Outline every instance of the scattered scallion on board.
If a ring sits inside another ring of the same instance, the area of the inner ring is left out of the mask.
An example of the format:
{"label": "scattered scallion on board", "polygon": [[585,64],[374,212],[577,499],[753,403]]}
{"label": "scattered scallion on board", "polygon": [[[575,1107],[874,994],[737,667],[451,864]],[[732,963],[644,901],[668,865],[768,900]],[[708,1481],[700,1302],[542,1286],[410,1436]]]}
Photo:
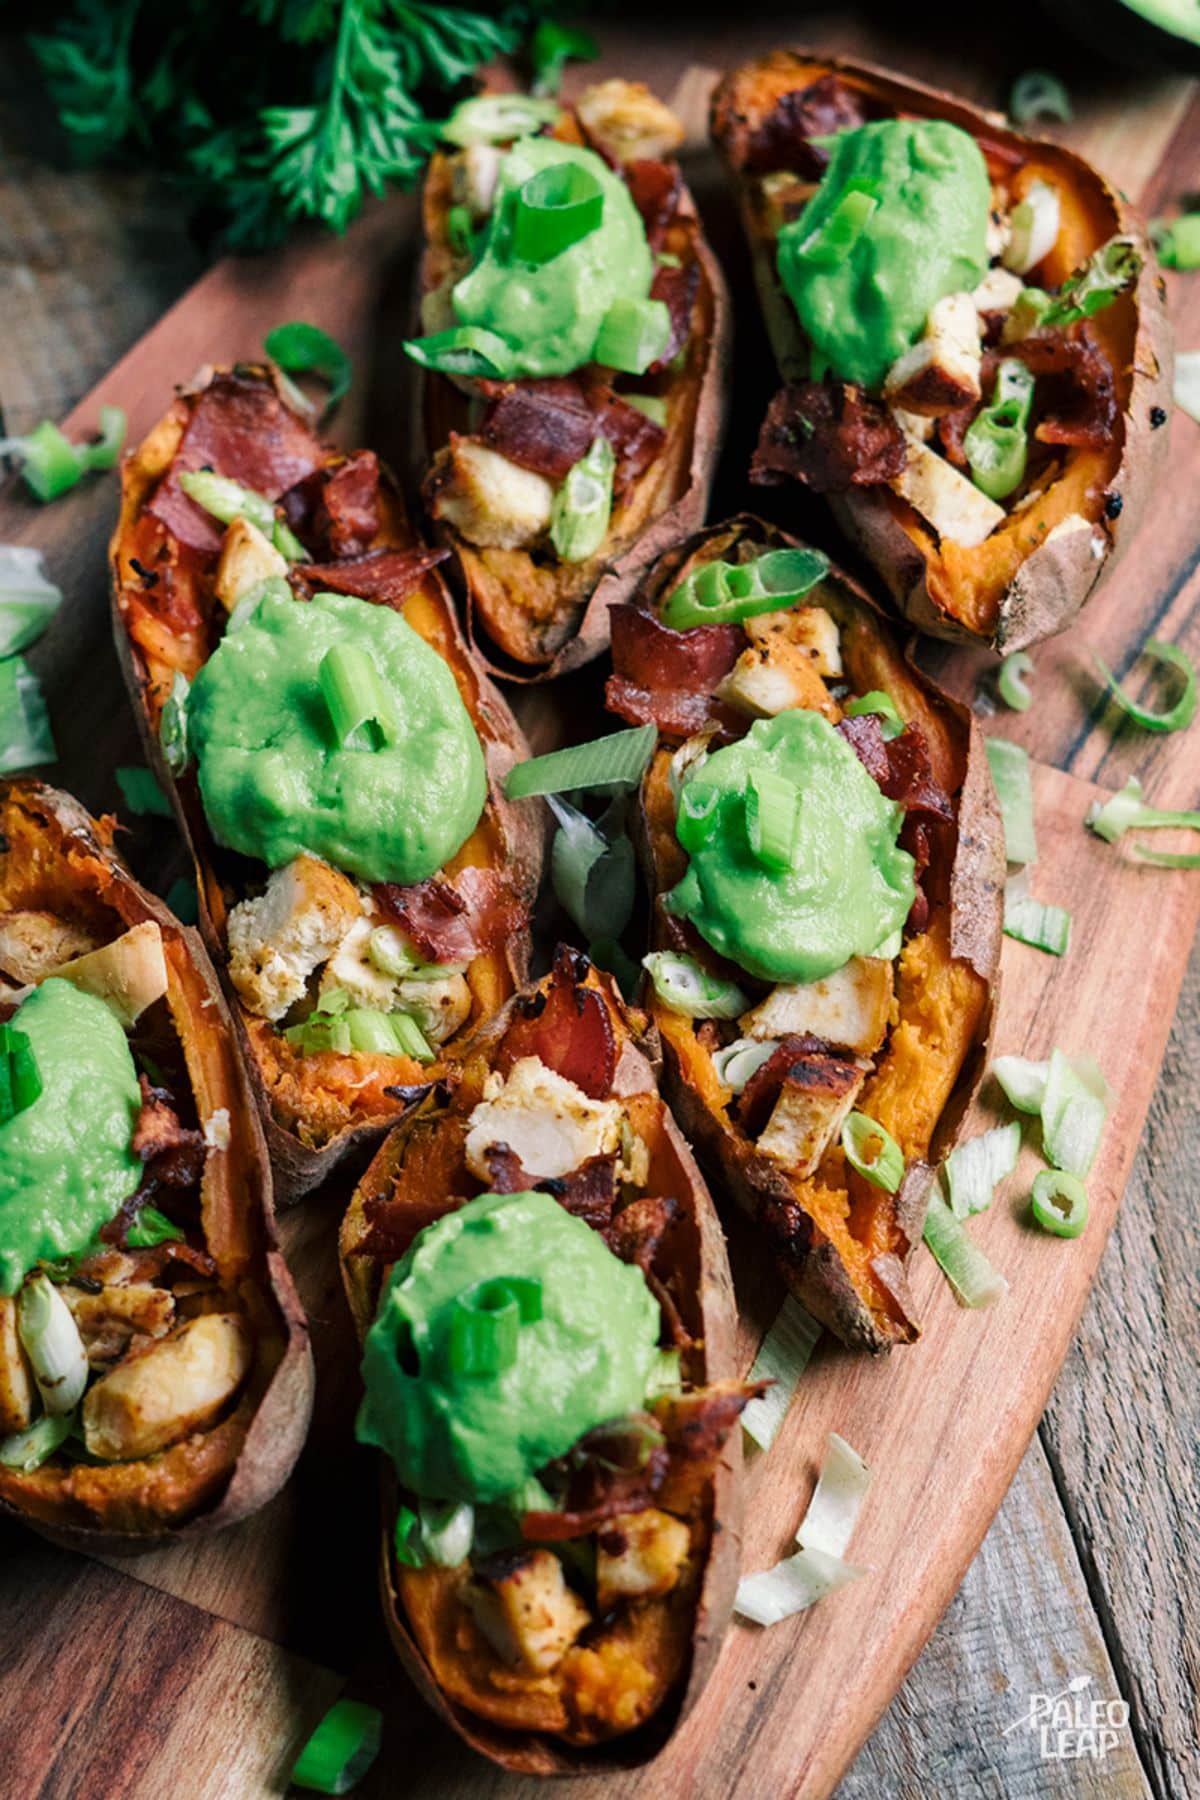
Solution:
{"label": "scattered scallion on board", "polygon": [[377,1757],[382,1739],[382,1715],[378,1709],[365,1703],[343,1698],[328,1711],[304,1746],[290,1773],[290,1783],[305,1789],[329,1795],[348,1794],[365,1775]]}

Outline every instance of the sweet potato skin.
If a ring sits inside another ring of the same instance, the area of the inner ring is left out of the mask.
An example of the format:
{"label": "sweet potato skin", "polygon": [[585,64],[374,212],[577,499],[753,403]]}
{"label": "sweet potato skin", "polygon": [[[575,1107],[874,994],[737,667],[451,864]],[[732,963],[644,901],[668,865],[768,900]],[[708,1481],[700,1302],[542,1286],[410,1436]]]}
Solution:
{"label": "sweet potato skin", "polygon": [[[971,1035],[970,1050],[924,1155],[910,1160],[905,1180],[891,1204],[891,1216],[906,1253],[889,1257],[885,1272],[892,1317],[874,1312],[865,1304],[836,1246],[814,1225],[808,1243],[789,1254],[785,1275],[796,1297],[846,1343],[878,1354],[917,1336],[919,1327],[903,1271],[908,1255],[920,1239],[934,1166],[952,1145],[959,1123],[982,1076],[997,996],[1005,867],[1001,826],[981,733],[969,710],[941,693],[903,650],[878,608],[850,578],[832,568],[818,595],[838,619],[848,675],[856,692],[879,686],[891,693],[905,718],[914,718],[926,728],[935,775],[959,792],[957,848],[949,883],[947,934],[949,957],[970,967],[988,996]],[[781,1167],[730,1130],[710,1059],[696,1039],[693,1023],[652,1000],[651,1008],[663,1045],[666,1092],[681,1128],[741,1208],[754,1217],[766,1200],[794,1200],[793,1187]],[[659,898],[681,876],[686,860],[673,835],[673,807],[664,793],[666,753],[660,749],[644,781],[636,831],[639,856],[655,899],[652,932],[656,948],[670,941]],[[747,514],[702,532],[664,559],[642,590],[648,600],[672,586],[680,570],[699,554],[730,556],[743,539],[765,548],[795,545],[796,539]]]}
{"label": "sweet potato skin", "polygon": [[726,75],[713,96],[712,135],[735,180],[768,330],[784,378],[806,368],[799,325],[775,275],[773,250],[758,222],[742,170],[754,126],[782,93],[829,72],[894,111],[945,118],[980,139],[1051,168],[1096,225],[1094,247],[1116,233],[1133,236],[1144,255],[1136,285],[1097,318],[1112,335],[1122,426],[1121,441],[1087,489],[1085,517],[1090,527],[1048,536],[1015,564],[998,596],[993,617],[976,626],[950,603],[932,535],[907,505],[885,488],[856,489],[829,497],[831,509],[845,532],[879,572],[901,614],[922,631],[957,642],[986,643],[1003,656],[1066,630],[1131,539],[1162,455],[1164,434],[1153,423],[1171,403],[1173,353],[1163,285],[1138,213],[1090,164],[1061,145],[1033,139],[1011,129],[1002,115],[980,110],[934,87],[899,77],[873,64],[797,50],[771,53]]}
{"label": "sweet potato skin", "polygon": [[[737,1585],[741,1537],[741,1434],[735,1430],[727,1441],[712,1484],[708,1549],[695,1606],[686,1678],[636,1733],[581,1747],[534,1729],[513,1730],[450,1700],[437,1683],[407,1619],[395,1582],[390,1545],[397,1489],[390,1471],[384,1470],[380,1590],[389,1633],[400,1660],[425,1700],[472,1748],[510,1772],[535,1775],[568,1775],[642,1765],[655,1756],[697,1701],[715,1665]],[[671,1176],[689,1226],[689,1329],[702,1337],[703,1368],[694,1379],[709,1384],[731,1377],[735,1370],[736,1309],[724,1238],[707,1188],[687,1142],[665,1104],[659,1104],[656,1157]],[[385,1191],[413,1121],[405,1120],[390,1133],[355,1193],[342,1225],[339,1244],[343,1283],[360,1342],[373,1321],[385,1270],[356,1251],[366,1232],[365,1194]],[[611,1092],[619,1097],[654,1090],[659,1059],[657,1039],[643,1015],[626,1009],[609,977],[592,968],[587,983],[602,992],[613,1019],[620,1050]],[[469,1051],[485,1059],[494,1054],[517,1010],[518,995],[475,1035]]]}
{"label": "sweet potato skin", "polygon": [[[675,231],[700,270],[700,285],[692,317],[702,322],[701,336],[694,339],[685,375],[673,385],[675,417],[662,455],[635,484],[624,510],[632,515],[622,548],[599,566],[578,565],[583,581],[569,565],[543,571],[525,551],[482,552],[445,527],[436,527],[439,539],[455,551],[455,583],[463,599],[470,643],[488,670],[508,681],[527,683],[552,679],[595,659],[609,643],[609,606],[627,599],[642,575],[666,550],[703,524],[723,434],[732,377],[732,315],[725,277],[706,240],[691,194],[684,186],[681,193]],[[431,455],[445,442],[455,417],[455,395],[447,382],[414,366],[411,382],[415,484],[419,486]],[[448,197],[444,158],[435,155],[426,178],[423,205],[427,246],[418,283],[418,296],[436,281],[434,235],[443,233]],[[520,594],[540,586],[554,602],[545,628],[519,608]],[[665,481],[667,501],[656,490]]]}
{"label": "sweet potato skin", "polygon": [[223,1107],[229,1114],[230,1144],[208,1150],[201,1193],[204,1236],[223,1276],[237,1291],[255,1332],[255,1360],[248,1387],[232,1413],[212,1431],[185,1440],[145,1462],[78,1468],[66,1475],[49,1464],[27,1476],[0,1469],[0,1507],[57,1540],[91,1552],[128,1553],[221,1530],[262,1507],[285,1481],[302,1447],[312,1407],[313,1371],[307,1324],[275,1237],[271,1176],[262,1127],[235,1044],[232,1020],[201,938],[136,882],[112,846],[112,820],[95,821],[69,795],[32,780],[0,784],[0,900],[36,889],[40,903],[84,916],[102,942],[148,919],[161,928],[168,971],[168,1003],[184,1052],[200,1118]]}
{"label": "sweet potato skin", "polygon": [[[228,977],[224,926],[230,902],[219,869],[220,855],[204,816],[193,769],[177,780],[165,762],[157,723],[171,680],[169,663],[151,658],[130,632],[127,595],[130,536],[147,498],[171,460],[186,421],[189,394],[203,388],[215,372],[208,369],[122,462],[120,514],[109,545],[111,608],[115,644],[148,762],[168,797],[196,867],[201,934],[224,985],[250,1082],[261,1114],[274,1174],[277,1204],[290,1205],[324,1181],[345,1158],[362,1160],[404,1109],[399,1101],[383,1116],[341,1128],[322,1143],[310,1142],[277,1112],[257,1033]],[[470,651],[440,573],[434,568],[404,604],[403,614],[449,664],[480,735],[488,773],[489,799],[478,828],[459,855],[506,869],[518,894],[530,905],[537,890],[544,845],[544,824],[539,809],[518,807],[504,798],[503,781],[512,765],[530,753],[510,708]],[[515,934],[502,953],[477,959],[468,973],[481,1017],[502,1001],[527,977],[530,945],[527,931]],[[395,486],[385,471],[381,492],[385,521],[378,546],[410,547],[415,543]]]}

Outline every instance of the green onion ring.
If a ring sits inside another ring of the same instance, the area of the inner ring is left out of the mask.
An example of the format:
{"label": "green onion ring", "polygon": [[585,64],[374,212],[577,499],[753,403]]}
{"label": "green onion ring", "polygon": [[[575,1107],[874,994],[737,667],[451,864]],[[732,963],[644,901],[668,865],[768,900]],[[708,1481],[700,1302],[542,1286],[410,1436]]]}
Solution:
{"label": "green onion ring", "polygon": [[1092,653],[1113,701],[1141,728],[1158,733],[1170,733],[1184,729],[1192,723],[1197,709],[1197,674],[1190,658],[1180,647],[1152,638],[1147,641],[1139,654],[1169,665],[1183,677],[1184,686],[1179,698],[1171,708],[1161,713],[1143,707],[1128,697],[1105,661],[1096,653]]}
{"label": "green onion ring", "polygon": [[896,1192],[904,1176],[905,1162],[903,1151],[888,1131],[865,1113],[852,1111],[842,1125],[841,1138],[842,1147],[847,1159],[858,1174],[875,1186],[890,1193]]}
{"label": "green onion ring", "polygon": [[1088,1198],[1084,1185],[1075,1175],[1059,1170],[1045,1170],[1035,1177],[1032,1192],[1032,1210],[1034,1218],[1040,1227],[1050,1234],[1065,1238],[1074,1238],[1080,1236],[1087,1223],[1089,1212]]}

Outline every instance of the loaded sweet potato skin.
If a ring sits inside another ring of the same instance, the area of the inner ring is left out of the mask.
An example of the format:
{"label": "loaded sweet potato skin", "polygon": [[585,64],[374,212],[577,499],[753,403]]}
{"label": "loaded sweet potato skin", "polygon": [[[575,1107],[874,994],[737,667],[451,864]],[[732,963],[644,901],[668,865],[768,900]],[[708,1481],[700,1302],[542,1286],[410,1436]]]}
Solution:
{"label": "loaded sweet potato skin", "polygon": [[1015,172],[1015,198],[1039,178],[1053,183],[1063,200],[1059,234],[1037,277],[1044,286],[1055,287],[1095,250],[1117,233],[1134,239],[1144,258],[1135,285],[1087,323],[1112,368],[1118,415],[1115,433],[1103,448],[1072,447],[1038,501],[1010,514],[1002,525],[972,549],[943,540],[906,500],[884,483],[850,487],[827,496],[839,523],[881,574],[900,612],[925,632],[959,641],[986,642],[1003,655],[1065,630],[1132,536],[1163,447],[1165,411],[1171,401],[1172,355],[1164,288],[1135,209],[1084,160],[1061,145],[1022,136],[1003,121],[935,88],[898,77],[873,65],[798,50],[773,52],[728,74],[714,93],[712,135],[736,183],[766,322],[782,376],[791,381],[808,373],[803,333],[776,273],[774,232],[755,172],[755,141],[782,98],[831,76],[875,117],[900,115],[944,119],[977,138],[993,175]]}
{"label": "loaded sweet potato skin", "polygon": [[[717,1077],[704,1024],[673,1011],[652,994],[648,1004],[663,1045],[666,1092],[685,1134],[742,1208],[762,1223],[788,1285],[807,1308],[848,1344],[878,1353],[915,1337],[919,1328],[903,1269],[921,1235],[933,1164],[951,1147],[958,1124],[980,1076],[996,998],[1005,869],[1001,828],[981,735],[969,711],[941,694],[902,652],[875,604],[847,577],[833,570],[802,604],[828,611],[838,626],[845,684],[853,694],[884,690],[904,720],[923,732],[933,779],[954,802],[952,844],[934,852],[928,883],[928,918],[908,936],[898,961],[889,1037],[854,1105],[889,1129],[906,1155],[907,1176],[895,1196],[869,1184],[847,1167],[840,1147],[827,1150],[812,1178],[800,1181],[758,1149],[731,1109],[733,1096]],[[643,781],[638,849],[654,898],[652,947],[683,950],[719,964],[721,974],[743,979],[737,968],[716,958],[694,931],[664,911],[661,897],[683,876],[688,860],[676,837],[671,762],[677,745],[702,728],[695,713],[668,727]],[[664,559],[635,598],[638,610],[651,611],[698,562],[747,556],[795,543],[774,527],[745,515],[702,533]],[[619,657],[609,700],[627,718],[644,717],[638,692],[622,679]],[[696,693],[697,712],[708,710],[717,739],[745,728],[723,704]]]}
{"label": "loaded sweet potato skin", "polygon": [[[165,761],[160,733],[161,714],[177,672],[190,680],[212,652],[223,628],[223,612],[213,593],[217,558],[181,543],[149,509],[168,480],[195,404],[216,381],[229,380],[253,399],[256,390],[277,394],[274,371],[241,364],[234,371],[202,371],[194,387],[180,393],[160,423],[123,459],[121,511],[110,545],[112,616],[116,646],[150,764],[170,798],[196,863],[202,934],[226,989],[264,1123],[280,1204],[290,1204],[320,1182],[344,1156],[367,1151],[412,1100],[403,1090],[419,1089],[437,1072],[407,1057],[344,1057],[330,1051],[300,1055],[279,1030],[244,1006],[229,976],[229,910],[265,872],[217,846],[204,815],[193,766],[177,779]],[[484,749],[490,796],[476,828],[442,873],[451,880],[467,867],[495,873],[523,910],[536,894],[543,846],[541,821],[506,801],[501,784],[511,765],[529,752],[510,710],[471,654],[436,566],[441,557],[417,545],[388,472],[378,472],[378,518],[369,553],[397,552],[412,562],[413,578],[397,610],[450,667]],[[528,973],[529,937],[522,924],[504,942],[473,957],[466,972],[472,1011],[460,1039],[507,998]],[[319,445],[318,475],[346,474],[355,464],[374,460],[362,452],[352,459]],[[321,565],[310,565],[302,591],[321,588]],[[283,429],[297,424],[281,397]]]}
{"label": "loaded sweet potato skin", "polygon": [[[488,667],[508,680],[536,681],[554,678],[595,658],[608,645],[610,605],[627,597],[645,568],[703,521],[723,431],[731,369],[732,323],[726,283],[673,158],[631,164],[628,168],[659,168],[671,178],[671,208],[655,244],[676,260],[684,276],[695,273],[687,342],[678,363],[641,388],[666,400],[666,436],[657,455],[617,499],[608,536],[597,555],[579,564],[562,563],[552,552],[477,547],[446,523],[435,525],[440,540],[452,548],[471,641]],[[423,483],[427,507],[435,508],[439,477],[428,465],[454,434],[472,429],[468,396],[444,376],[416,370],[413,379],[415,482]],[[431,159],[423,193],[424,250],[418,285],[421,300],[441,288],[457,267],[448,225],[453,191],[450,158],[440,151]],[[572,142],[593,143],[576,114],[567,112],[553,134]]]}
{"label": "loaded sweet potato skin", "polygon": [[[389,1631],[400,1659],[425,1698],[472,1747],[514,1773],[563,1774],[641,1763],[655,1754],[696,1701],[716,1660],[736,1586],[740,1538],[740,1444],[733,1423],[750,1391],[733,1379],[736,1313],[723,1236],[692,1154],[656,1089],[645,1015],[626,1010],[609,978],[588,967],[586,959],[559,949],[555,974],[516,997],[477,1035],[459,1072],[460,1088],[447,1109],[432,1099],[390,1134],[363,1178],[343,1222],[340,1244],[344,1284],[360,1340],[370,1326],[391,1261],[405,1243],[455,1201],[445,1190],[462,1155],[447,1132],[482,1089],[488,1071],[513,1053],[512,1027],[523,1037],[538,1024],[538,1008],[567,968],[586,1000],[588,1059],[593,1068],[609,1056],[609,1095],[624,1100],[649,1151],[646,1191],[673,1195],[679,1203],[665,1259],[652,1264],[692,1343],[682,1350],[684,1379],[714,1396],[725,1447],[711,1471],[703,1460],[691,1491],[686,1463],[668,1481],[662,1504],[691,1516],[690,1578],[664,1597],[627,1607],[571,1652],[556,1678],[496,1674],[497,1658],[471,1623],[461,1598],[467,1570],[399,1567],[390,1548],[398,1497],[391,1471],[385,1476],[381,1590]],[[417,1179],[401,1177],[414,1156]],[[681,1430],[688,1396],[678,1398]]]}
{"label": "loaded sweet potato skin", "polygon": [[183,1055],[198,1121],[221,1121],[208,1135],[200,1188],[200,1224],[205,1246],[216,1267],[220,1293],[251,1339],[249,1374],[232,1408],[210,1425],[141,1460],[104,1463],[70,1462],[56,1454],[31,1474],[0,1467],[0,1507],[55,1537],[89,1550],[123,1553],[218,1530],[259,1509],[285,1481],[304,1441],[311,1407],[313,1376],[307,1326],[274,1233],[270,1169],[258,1114],[236,1049],[232,1021],[200,938],[134,880],[112,846],[113,820],[94,821],[70,796],[31,780],[0,784],[0,919],[29,908],[56,916],[95,946],[106,945],[132,928],[150,921],[161,934],[167,972],[166,1008]]}

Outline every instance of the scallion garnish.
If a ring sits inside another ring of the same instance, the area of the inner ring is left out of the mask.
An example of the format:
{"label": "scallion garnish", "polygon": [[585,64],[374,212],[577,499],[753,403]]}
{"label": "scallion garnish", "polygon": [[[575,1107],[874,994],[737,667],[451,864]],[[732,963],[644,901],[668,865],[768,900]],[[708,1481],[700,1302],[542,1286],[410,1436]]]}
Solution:
{"label": "scallion garnish", "polygon": [[1180,270],[1192,270],[1200,268],[1200,211],[1192,211],[1168,220],[1159,218],[1151,221],[1150,232],[1160,263],[1165,267]]}
{"label": "scallion garnish", "polygon": [[177,669],[173,674],[171,688],[163,704],[159,721],[159,740],[164,760],[170,772],[177,776],[183,773],[189,759],[187,708],[190,689],[190,681]]}
{"label": "scallion garnish", "polygon": [[960,1143],[949,1153],[943,1171],[949,1205],[956,1218],[963,1219],[985,1210],[991,1205],[996,1186],[1015,1171],[1021,1145],[1021,1128],[1016,1120]]}
{"label": "scallion garnish", "polygon": [[43,1084],[34,1049],[26,1033],[10,1022],[0,1023],[0,1124],[31,1106],[42,1094]]}
{"label": "scallion garnish", "polygon": [[881,731],[885,740],[890,740],[900,735],[905,730],[905,722],[889,695],[881,690],[871,690],[848,702],[845,709],[847,716],[879,715],[881,722]]}
{"label": "scallion garnish", "polygon": [[542,1290],[540,1280],[504,1276],[488,1279],[457,1297],[452,1310],[449,1349],[450,1366],[456,1373],[471,1377],[502,1373],[517,1360],[520,1326],[539,1320],[542,1315]]}
{"label": "scallion garnish", "polygon": [[505,794],[510,799],[584,790],[633,788],[640,782],[658,740],[655,725],[646,724],[553,752],[516,764],[505,777]]}
{"label": "scallion garnish", "polygon": [[1109,305],[1137,279],[1142,267],[1143,258],[1135,238],[1119,235],[1110,239],[1090,256],[1085,264],[1064,282],[1050,300],[1039,321],[1041,328],[1063,327],[1095,314]]}
{"label": "scallion garnish", "polygon": [[636,408],[661,429],[665,429],[667,422],[667,404],[664,397],[655,395],[629,393],[622,396],[628,403]]}
{"label": "scallion garnish", "polygon": [[435,1054],[415,1020],[404,1012],[386,1013],[368,1008],[351,1008],[345,990],[334,989],[324,996],[320,1007],[306,1019],[284,1030],[285,1040],[303,1054],[330,1052],[345,1055],[356,1053],[404,1056],[423,1063],[435,1061]]}
{"label": "scallion garnish", "polygon": [[75,1413],[55,1414],[46,1412],[27,1428],[9,1435],[0,1440],[0,1465],[27,1474],[33,1473],[47,1461],[72,1433],[76,1423]]}
{"label": "scallion garnish", "polygon": [[792,1295],[788,1295],[762,1341],[748,1378],[750,1382],[768,1381],[772,1384],[765,1393],[750,1400],[740,1416],[743,1430],[761,1450],[768,1450],[774,1442],[789,1408],[797,1386],[823,1328]]}
{"label": "scallion garnish", "polygon": [[563,161],[538,170],[521,184],[513,197],[511,217],[511,253],[513,260],[539,265],[550,261],[600,226],[604,209],[603,189],[592,171],[578,164]]}
{"label": "scallion garnish", "polygon": [[134,1222],[129,1226],[125,1239],[127,1246],[135,1248],[151,1248],[164,1243],[185,1241],[186,1233],[163,1213],[152,1205],[144,1205],[140,1209]]}
{"label": "scallion garnish", "polygon": [[1087,1223],[1089,1212],[1088,1197],[1082,1182],[1075,1175],[1056,1169],[1041,1172],[1034,1178],[1031,1201],[1034,1220],[1048,1233],[1065,1238],[1074,1238],[1082,1233]]}
{"label": "scallion garnish", "polygon": [[[751,773],[744,795],[746,830],[752,856],[767,872],[781,872],[790,868],[800,812],[800,791],[796,783],[768,769],[755,769]],[[685,787],[681,800],[689,793]]]}
{"label": "scallion garnish", "polygon": [[41,552],[29,545],[0,545],[0,658],[9,657],[27,648],[41,636],[61,604],[63,594],[46,576]]}
{"label": "scallion garnish", "polygon": [[424,1566],[425,1558],[420,1536],[420,1523],[417,1513],[409,1506],[403,1504],[398,1507],[393,1536],[393,1548],[396,1559],[403,1567],[416,1568]]}
{"label": "scallion garnish", "polygon": [[990,736],[986,741],[986,751],[1000,807],[1008,863],[1025,865],[1037,860],[1031,767],[1028,753],[1020,746],[1006,739]]}
{"label": "scallion garnish", "polygon": [[307,552],[285,521],[277,518],[274,505],[269,499],[244,485],[210,470],[183,471],[178,478],[181,488],[195,503],[221,523],[228,525],[236,518],[242,517],[262,532],[288,561],[306,560]]}
{"label": "scallion garnish", "polygon": [[810,592],[828,574],[829,560],[821,553],[807,548],[770,551],[746,563],[734,564],[719,560],[701,563],[671,592],[661,610],[662,623],[674,629],[684,630],[711,623],[732,623],[790,606]]}
{"label": "scallion garnish", "polygon": [[1006,884],[1004,910],[1004,933],[1015,940],[1057,956],[1064,955],[1069,947],[1072,915],[1062,907],[1037,901],[1029,893],[1022,877],[1018,875]]}
{"label": "scallion garnish", "polygon": [[1174,370],[1173,397],[1175,405],[1188,414],[1195,422],[1200,423],[1200,351],[1176,352]]}
{"label": "scallion garnish", "polygon": [[1144,707],[1129,698],[1104,660],[1094,652],[1094,659],[1103,677],[1113,702],[1141,728],[1158,733],[1171,733],[1185,728],[1193,722],[1197,707],[1197,675],[1190,658],[1180,647],[1152,638],[1145,643],[1140,655],[1168,665],[1182,677],[1183,687],[1174,705],[1162,713]]}
{"label": "scallion garnish", "polygon": [[1054,1168],[1082,1178],[1089,1173],[1098,1149],[1107,1115],[1110,1096],[1108,1086],[1094,1059],[1089,1056],[1070,1058],[1056,1048],[1050,1056],[1045,1091],[1040,1108],[1045,1152]]}
{"label": "scallion garnish", "polygon": [[849,253],[879,203],[877,196],[859,188],[852,188],[843,195],[819,226],[799,245],[797,254],[807,261],[819,265],[837,263]]}
{"label": "scallion garnish", "polygon": [[966,432],[963,443],[974,484],[991,499],[999,501],[1011,494],[1024,478],[1028,451],[1027,430],[1034,390],[1034,379],[1025,364],[1016,358],[1005,358],[998,366],[992,403],[979,412]]}
{"label": "scallion garnish", "polygon": [[595,363],[633,375],[642,374],[663,355],[671,336],[671,322],[668,307],[661,301],[649,298],[638,299],[618,297],[611,305],[602,320],[592,353]]}
{"label": "scallion garnish", "polygon": [[0,775],[7,775],[36,765],[56,761],[57,753],[45,702],[38,679],[20,656],[10,656],[0,662]]}
{"label": "scallion garnish", "polygon": [[610,837],[582,813],[553,794],[545,797],[559,825],[551,850],[551,875],[556,898],[586,940],[603,936],[620,938],[632,915],[636,891],[635,859],[631,840],[622,829]]}
{"label": "scallion garnish", "polygon": [[988,1306],[999,1300],[1007,1291],[1007,1281],[991,1264],[981,1250],[972,1242],[963,1225],[940,1194],[935,1191],[930,1193],[924,1229],[924,1240],[962,1303],[973,1308]]}
{"label": "scallion garnish", "polygon": [[1034,671],[1033,659],[1026,651],[1016,651],[1004,658],[996,677],[996,689],[1004,703],[1015,711],[1022,712],[1029,710],[1033,697],[1027,679]]}
{"label": "scallion garnish", "polygon": [[329,1795],[343,1795],[350,1792],[365,1775],[377,1757],[382,1739],[382,1715],[378,1709],[365,1703],[345,1699],[337,1702],[327,1713],[304,1746],[290,1773],[290,1782],[299,1787]]}
{"label": "scallion garnish", "polygon": [[1019,275],[1028,274],[1053,248],[1059,236],[1061,205],[1057,189],[1044,181],[1034,180],[1009,216],[1010,238],[1004,250],[1002,260],[1006,268]]}
{"label": "scallion garnish", "polygon": [[474,1535],[474,1507],[467,1502],[441,1503],[424,1500],[420,1502],[420,1536],[426,1559],[435,1565],[453,1568],[463,1563],[470,1553]]}
{"label": "scallion garnish", "polygon": [[1039,1062],[1010,1054],[997,1057],[991,1065],[991,1071],[1014,1108],[1028,1114],[1039,1114],[1044,1098],[1050,1062]]}
{"label": "scallion garnish", "polygon": [[713,1066],[718,1082],[735,1094],[740,1094],[753,1074],[773,1054],[781,1040],[739,1039],[712,1054]]}
{"label": "scallion garnish", "polygon": [[306,321],[294,320],[273,328],[264,338],[264,348],[268,356],[288,375],[316,374],[328,388],[324,416],[333,411],[350,387],[353,371],[351,359],[338,343],[322,329]]}
{"label": "scallion garnish", "polygon": [[443,373],[462,377],[504,379],[514,372],[513,350],[504,339],[483,327],[459,325],[437,333],[405,341],[403,348],[409,357],[423,367]]}
{"label": "scallion garnish", "polygon": [[852,1110],[842,1125],[841,1144],[847,1159],[858,1174],[875,1186],[888,1192],[895,1193],[902,1182],[905,1170],[905,1159],[901,1147],[884,1127],[864,1113]]}
{"label": "scallion garnish", "polygon": [[661,951],[648,953],[643,959],[643,966],[649,972],[656,995],[671,1010],[691,1018],[734,1018],[749,1009],[749,999],[736,983],[711,975],[692,957],[676,952]]}
{"label": "scallion garnish", "polygon": [[1011,90],[1008,109],[1010,115],[1019,126],[1024,127],[1042,118],[1052,118],[1067,123],[1073,116],[1067,89],[1060,79],[1048,71],[1035,69],[1024,72],[1015,79]]}
{"label": "scallion garnish", "polygon": [[558,92],[568,60],[591,61],[600,54],[595,38],[587,31],[562,25],[551,19],[544,19],[538,25],[531,40],[529,54],[534,76],[532,91],[537,96],[552,96]]}
{"label": "scallion garnish", "polygon": [[115,776],[126,810],[136,816],[148,814],[165,818],[172,818],[172,808],[151,770],[141,767],[123,766],[115,768]]}
{"label": "scallion garnish", "polygon": [[866,1573],[843,1560],[870,1484],[870,1472],[856,1452],[838,1435],[830,1432],[828,1453],[808,1508],[796,1534],[799,1552],[774,1567],[743,1578],[739,1583],[733,1608],[739,1615],[763,1626],[780,1622]]}
{"label": "scallion garnish", "polygon": [[558,120],[560,109],[554,100],[512,93],[476,95],[459,103],[440,129],[440,135],[446,141],[461,147],[483,143],[506,143],[535,134]]}
{"label": "scallion garnish", "polygon": [[124,440],[126,418],[122,409],[110,405],[100,408],[98,437],[92,442],[79,444],[69,441],[54,422],[46,420],[24,437],[0,438],[0,455],[12,455],[20,459],[22,478],[38,500],[48,502],[69,491],[90,471],[111,469],[115,465]]}
{"label": "scallion garnish", "polygon": [[551,514],[550,538],[562,562],[579,564],[598,552],[608,530],[611,515],[613,482],[616,466],[615,452],[606,437],[598,434],[586,453],[568,472],[554,497]]}
{"label": "scallion garnish", "polygon": [[47,1413],[58,1416],[73,1412],[84,1394],[90,1369],[79,1330],[68,1304],[44,1273],[31,1274],[20,1291],[17,1304],[17,1331]]}
{"label": "scallion garnish", "polygon": [[858,1454],[839,1434],[831,1432],[828,1438],[828,1453],[806,1513],[796,1534],[796,1541],[803,1548],[842,1558],[847,1550],[871,1481],[870,1470]]}
{"label": "scallion garnish", "polygon": [[[1149,829],[1174,828],[1200,830],[1200,811],[1177,811],[1156,808],[1143,803],[1141,782],[1135,777],[1130,777],[1123,788],[1109,797],[1105,803],[1093,802],[1084,820],[1091,830],[1108,842],[1115,843],[1130,829]],[[1138,847],[1139,853],[1148,860],[1156,862],[1162,853],[1153,853]],[[1193,866],[1188,860],[1179,866]]]}
{"label": "scallion garnish", "polygon": [[359,645],[349,642],[340,642],[331,646],[322,658],[319,668],[319,681],[336,739],[342,749],[376,751],[384,747],[394,735],[395,724],[392,704],[375,665]]}

